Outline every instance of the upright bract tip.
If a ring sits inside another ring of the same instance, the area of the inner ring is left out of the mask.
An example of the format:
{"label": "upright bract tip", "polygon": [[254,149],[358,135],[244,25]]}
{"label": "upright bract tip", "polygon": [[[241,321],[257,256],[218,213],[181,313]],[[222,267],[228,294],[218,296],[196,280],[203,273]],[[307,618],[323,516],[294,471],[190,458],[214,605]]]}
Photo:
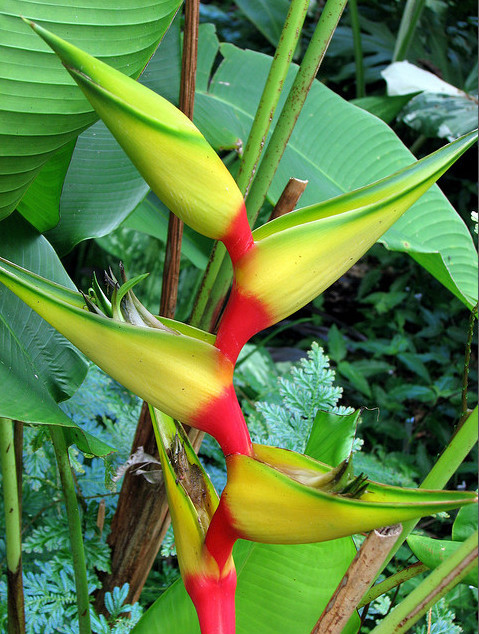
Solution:
{"label": "upright bract tip", "polygon": [[217,345],[234,361],[245,342],[260,330],[272,325],[292,314],[316,297],[347,271],[476,140],[477,134],[473,132],[404,169],[376,183],[319,204],[294,211],[253,231],[254,244],[235,265],[235,279],[231,296],[218,330]]}
{"label": "upright bract tip", "polygon": [[217,561],[210,553],[205,543],[206,534],[219,502],[216,492],[188,440],[181,426],[157,410],[150,408],[159,451],[175,537],[176,546],[181,573],[186,589],[194,604],[198,614],[202,634],[235,634],[235,611],[234,598],[236,586],[236,573],[231,552],[233,542],[223,563],[220,567]]}
{"label": "upright bract tip", "polygon": [[93,107],[153,190],[172,212],[198,232],[213,239],[223,240],[235,260],[245,251],[252,240],[242,196],[233,178],[221,160],[196,127],[183,113],[161,96],[36,24],[30,23],[32,27],[58,55]]}

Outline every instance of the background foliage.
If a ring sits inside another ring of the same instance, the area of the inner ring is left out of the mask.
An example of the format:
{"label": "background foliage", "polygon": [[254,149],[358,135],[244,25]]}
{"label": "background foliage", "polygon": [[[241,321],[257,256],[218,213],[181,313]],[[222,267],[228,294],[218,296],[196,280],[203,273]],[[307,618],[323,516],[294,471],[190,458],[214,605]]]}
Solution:
{"label": "background foliage", "polygon": [[[467,334],[470,272],[452,273],[434,254],[414,252],[415,260],[378,244],[334,286],[297,315],[260,336],[243,353],[236,376],[236,386],[256,440],[303,451],[319,410],[350,412],[350,408],[362,408],[355,448],[355,468],[380,481],[414,487],[422,480],[450,438],[461,412],[464,353]],[[167,212],[152,194],[101,123],[96,123],[56,157],[57,166],[45,162],[58,140],[50,137],[48,147],[35,148],[19,170],[19,189],[24,190],[35,175],[39,175],[17,209],[52,242],[75,285],[87,289],[93,271],[101,271],[121,257],[130,277],[148,271],[152,273],[137,293],[151,309],[159,305]],[[442,124],[454,131],[454,121],[463,120],[465,109],[477,108],[477,19],[471,2],[436,1],[427,3],[407,60],[436,74],[465,93],[459,101],[427,94],[389,97],[381,73],[392,60],[403,3],[359,2],[365,90],[357,105],[385,119],[418,158],[443,144]],[[202,2],[196,124],[235,172],[240,141],[245,139],[261,88],[240,72],[247,65],[260,78],[267,68],[264,53],[272,55],[289,2],[275,2],[273,11],[264,11],[267,2]],[[25,427],[23,499],[25,585],[29,632],[75,632],[74,590],[66,521],[61,510],[61,491],[51,447],[41,427]],[[81,507],[92,592],[98,585],[97,571],[108,570],[109,556],[106,540],[117,494],[112,479],[116,468],[127,460],[139,412],[139,402],[93,366],[81,388],[60,407],[70,420],[118,451],[104,460],[89,457],[74,447],[70,449]],[[308,140],[308,129],[298,127],[260,216],[264,219],[281,192],[284,180],[312,157],[304,202],[327,198],[353,184],[332,185],[347,161],[358,164],[356,179],[371,180],[396,168],[396,154],[389,164],[358,156],[360,138],[342,162],[321,156],[326,126],[318,126],[318,137]],[[346,129],[351,110],[337,100],[334,92],[351,101],[358,97],[351,14],[347,11],[333,38],[312,99],[330,100],[341,129]],[[146,606],[178,577],[174,546],[169,535],[137,606],[124,606],[125,588],[115,590],[105,601],[110,617],[94,616],[94,632],[128,632]],[[176,20],[140,80],[177,102],[180,35],[180,22]],[[433,608],[431,632],[474,632],[477,591],[463,584]],[[177,319],[186,319],[212,244],[186,230]],[[473,235],[475,159],[471,153],[441,181],[441,187]],[[372,604],[361,631],[366,631],[414,586],[414,580]],[[209,438],[202,447],[202,457],[219,491],[224,483],[221,455],[215,442]],[[470,456],[455,476],[454,486],[475,487],[476,456]],[[322,5],[311,1],[304,37],[294,56],[299,62]],[[137,75],[157,43],[147,36],[128,74]],[[450,534],[450,521],[441,517],[421,525],[428,535],[444,537]],[[159,2],[160,14],[145,16],[145,23],[166,19],[176,10],[174,2]],[[477,359],[473,345],[468,403],[473,402],[477,377]],[[388,573],[415,559],[406,545],[398,553]],[[78,115],[75,130],[90,124],[94,116],[66,99]],[[418,264],[459,285],[454,296]],[[104,54],[123,67],[113,39],[104,43]],[[400,230],[384,240],[387,247],[399,250]],[[1,29],[18,37],[9,17],[2,16]],[[356,116],[370,122],[375,131],[386,130],[363,111]],[[0,606],[5,606],[6,582],[0,582]],[[416,634],[429,631],[424,623],[415,626]],[[156,467],[145,461],[138,468],[150,471]],[[5,626],[6,612],[0,607],[0,625]],[[316,101],[306,115],[317,114]],[[370,175],[359,174],[365,163]],[[179,583],[169,593],[181,593]],[[394,143],[383,131],[385,143]],[[117,23],[117,33],[127,27]],[[312,557],[308,547],[302,556]]]}

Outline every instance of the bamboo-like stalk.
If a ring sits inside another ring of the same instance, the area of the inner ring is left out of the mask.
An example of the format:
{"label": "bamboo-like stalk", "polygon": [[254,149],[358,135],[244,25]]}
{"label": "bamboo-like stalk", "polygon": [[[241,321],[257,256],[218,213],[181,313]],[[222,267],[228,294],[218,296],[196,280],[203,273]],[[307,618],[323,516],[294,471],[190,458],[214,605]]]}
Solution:
{"label": "bamboo-like stalk", "polygon": [[[348,0],[327,0],[294,82],[288,96],[250,189],[247,201],[248,218],[251,226],[253,226],[300,113],[338,22]],[[225,252],[223,245],[217,245],[204,276],[193,311],[191,323],[203,329],[213,328],[218,318],[232,280],[232,271],[230,263],[224,258]]]}
{"label": "bamboo-like stalk", "polygon": [[343,631],[365,591],[375,578],[383,561],[401,534],[401,524],[385,528],[372,531],[363,543],[338,586],[336,590],[312,631],[311,634],[338,634]]}
{"label": "bamboo-like stalk", "polygon": [[245,148],[237,178],[238,187],[243,194],[247,196],[250,185],[254,177],[265,142],[284,84],[307,12],[309,0],[292,0],[274,57],[271,66]]}
{"label": "bamboo-like stalk", "polygon": [[58,426],[50,426],[50,433],[54,448],[61,481],[69,528],[70,541],[75,577],[77,608],[78,606],[79,630],[80,634],[91,634],[91,629],[89,603],[89,591],[86,570],[86,564],[83,541],[81,521],[73,476],[69,459],[68,449],[62,428]]}
{"label": "bamboo-like stalk", "polygon": [[[477,442],[478,436],[478,408],[475,409],[458,429],[452,438],[448,446],[437,460],[430,472],[420,486],[420,488],[429,489],[443,489],[462,463],[468,454]],[[410,520],[403,523],[403,529],[402,534],[385,561],[382,568],[383,570],[417,524],[419,520]]]}
{"label": "bamboo-like stalk", "polygon": [[22,572],[21,543],[21,518],[17,478],[17,468],[16,464],[13,421],[5,418],[0,418],[0,462],[3,480],[2,484],[4,501],[6,537],[7,580],[8,592],[8,634],[24,634],[25,627],[24,598]]}
{"label": "bamboo-like stalk", "polygon": [[462,406],[461,417],[460,421],[462,422],[467,416],[468,409],[467,402],[467,397],[469,381],[469,371],[472,342],[477,311],[477,305],[475,310],[471,311],[469,322],[465,351],[465,356],[462,387],[462,396],[461,400]]}
{"label": "bamboo-like stalk", "polygon": [[439,566],[418,586],[387,616],[372,630],[371,634],[389,634],[393,632],[397,634],[408,631],[427,611],[434,604],[460,582],[477,564],[478,555],[477,550],[478,533],[477,531],[460,546],[456,552],[447,559]]}
{"label": "bamboo-like stalk", "polygon": [[264,155],[256,177],[252,185],[247,201],[248,217],[252,225],[261,207],[305,101],[346,4],[348,0],[327,0],[311,40],[308,46],[296,77]]}
{"label": "bamboo-like stalk", "polygon": [[400,61],[405,59],[416,28],[425,5],[425,0],[407,0],[403,13],[396,41],[392,62]]}
{"label": "bamboo-like stalk", "polygon": [[362,608],[384,594],[395,588],[405,582],[429,570],[429,568],[420,562],[416,562],[416,563],[390,576],[383,581],[375,585],[366,593],[357,606],[358,609]]}
{"label": "bamboo-like stalk", "polygon": [[355,63],[356,85],[356,98],[363,98],[366,94],[365,88],[364,69],[363,56],[359,14],[357,0],[350,0],[349,6],[353,36],[353,42]]}

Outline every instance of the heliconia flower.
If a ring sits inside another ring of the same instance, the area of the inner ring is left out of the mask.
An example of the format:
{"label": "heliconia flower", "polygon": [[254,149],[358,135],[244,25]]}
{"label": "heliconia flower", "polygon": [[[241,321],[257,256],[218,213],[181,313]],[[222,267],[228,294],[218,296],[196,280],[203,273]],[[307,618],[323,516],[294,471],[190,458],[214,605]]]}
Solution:
{"label": "heliconia flower", "polygon": [[221,160],[193,123],[178,109],[162,97],[125,75],[93,57],[34,23],[26,21],[58,55],[93,107],[118,141],[126,153],[153,190],[172,212],[201,234],[224,242],[234,261],[248,248],[252,241],[243,198],[234,180]]}
{"label": "heliconia flower", "polygon": [[235,605],[236,573],[231,553],[220,568],[205,544],[205,538],[212,518],[218,506],[219,498],[181,426],[164,414],[150,407],[150,411],[157,442],[175,538],[176,549],[181,573],[185,587],[195,605],[199,620],[202,634],[235,634]]}
{"label": "heliconia flower", "polygon": [[219,328],[216,344],[234,361],[245,342],[260,330],[276,323],[296,311],[317,296],[348,270],[393,224],[475,141],[478,132],[472,132],[408,167],[373,184],[324,202],[294,211],[270,222],[254,231],[254,245],[235,265],[235,278],[231,296]]}
{"label": "heliconia flower", "polygon": [[[0,257],[0,281],[48,322],[102,369],[130,390],[162,411],[185,423],[214,435],[226,454],[236,451],[249,453],[251,446],[248,431],[232,385],[233,365],[214,345],[213,335],[176,321],[160,319],[163,327],[154,326],[143,312],[143,325],[135,325],[88,311],[87,304],[92,308],[92,300],[75,291],[62,287],[5,260]],[[111,311],[124,310],[123,317],[132,309],[119,307],[130,292],[129,302],[133,303],[129,287],[125,293],[119,289],[117,294],[122,295],[116,305],[112,304]],[[137,308],[137,316],[142,314]]]}
{"label": "heliconia flower", "polygon": [[220,565],[227,559],[235,539],[241,538],[259,542],[289,544],[327,541],[463,506],[477,501],[477,493],[458,491],[432,491],[420,489],[407,489],[375,483],[363,478],[349,478],[345,463],[334,469],[311,458],[286,450],[253,444],[253,454],[249,456],[235,454],[227,457],[227,484],[222,494],[220,504],[208,531],[206,544]]}

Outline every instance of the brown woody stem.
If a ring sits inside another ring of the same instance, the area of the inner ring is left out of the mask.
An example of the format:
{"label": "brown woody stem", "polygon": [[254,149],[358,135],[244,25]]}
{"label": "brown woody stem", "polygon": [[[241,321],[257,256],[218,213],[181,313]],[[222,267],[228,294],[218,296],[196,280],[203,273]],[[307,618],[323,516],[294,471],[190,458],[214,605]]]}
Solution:
{"label": "brown woody stem", "polygon": [[[196,77],[199,18],[199,0],[185,0],[185,24],[179,104],[180,110],[191,119],[193,118]],[[170,211],[163,276],[163,283],[160,310],[160,314],[169,318],[174,318],[177,300],[177,293],[180,268],[181,246],[183,230],[183,223]]]}
{"label": "brown woody stem", "polygon": [[272,220],[293,211],[296,206],[308,183],[308,180],[302,180],[292,177],[288,182],[276,204],[271,215],[270,220]]}
{"label": "brown woody stem", "polygon": [[398,525],[372,531],[365,540],[318,621],[310,634],[340,634],[344,629],[351,616],[354,612],[362,597],[369,587],[377,574],[383,561],[401,534],[402,527]]}

